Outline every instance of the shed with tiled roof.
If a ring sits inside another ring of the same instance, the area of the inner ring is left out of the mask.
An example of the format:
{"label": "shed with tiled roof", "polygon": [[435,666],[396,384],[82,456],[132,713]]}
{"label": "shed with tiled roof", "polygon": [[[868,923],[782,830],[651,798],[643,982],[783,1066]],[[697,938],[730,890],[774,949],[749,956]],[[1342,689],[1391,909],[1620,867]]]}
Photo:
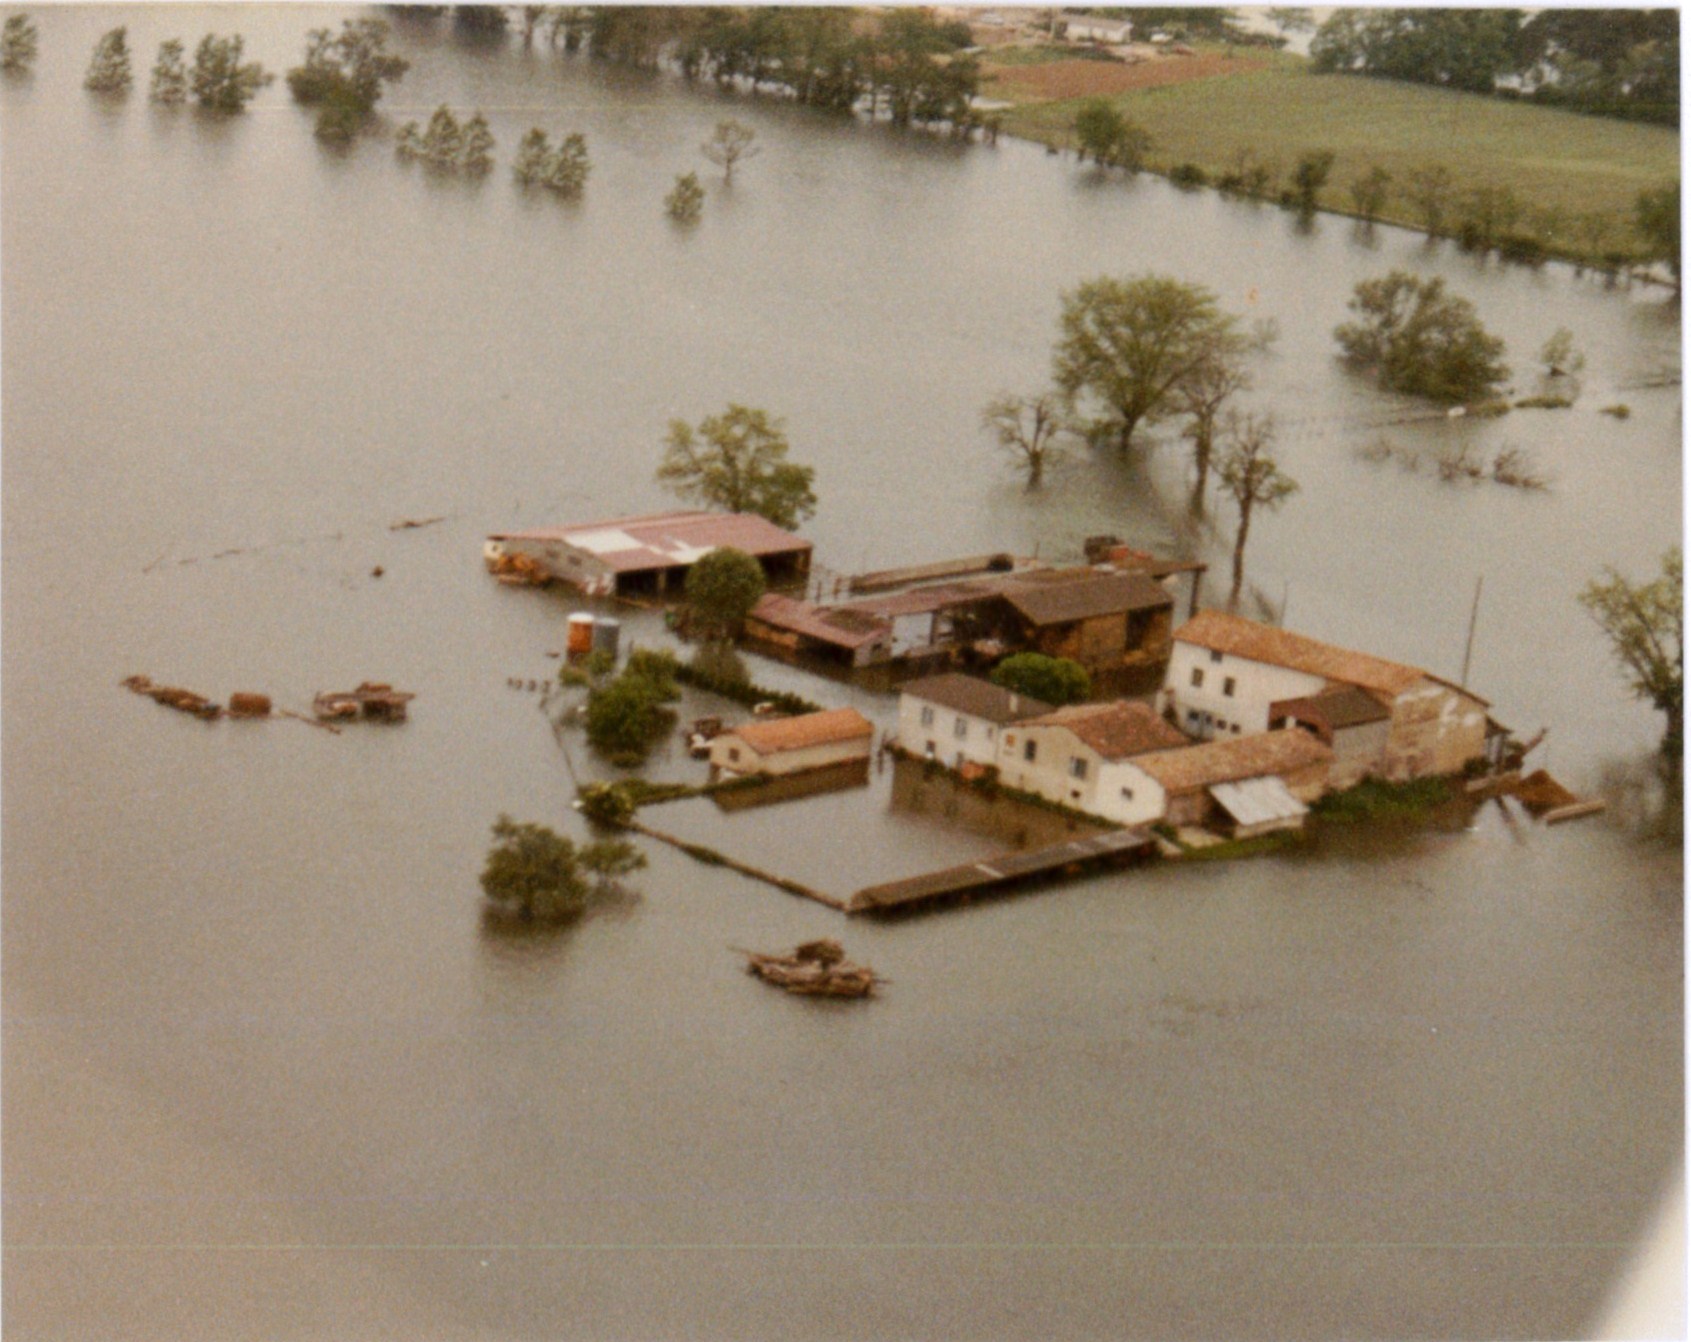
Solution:
{"label": "shed with tiled roof", "polygon": [[751,723],[721,733],[710,741],[710,763],[724,773],[784,775],[870,757],[874,727],[858,710],[849,707]]}

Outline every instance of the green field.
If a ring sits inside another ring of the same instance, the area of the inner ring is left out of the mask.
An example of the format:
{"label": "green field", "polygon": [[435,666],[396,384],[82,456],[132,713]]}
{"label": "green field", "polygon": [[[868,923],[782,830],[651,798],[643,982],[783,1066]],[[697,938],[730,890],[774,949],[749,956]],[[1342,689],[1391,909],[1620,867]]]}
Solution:
{"label": "green field", "polygon": [[[1111,100],[1153,136],[1149,167],[1160,173],[1191,162],[1213,179],[1236,168],[1242,150],[1273,169],[1276,182],[1283,185],[1300,155],[1312,150],[1331,149],[1338,157],[1320,199],[1321,208],[1353,214],[1349,184],[1377,165],[1392,173],[1393,185],[1382,219],[1420,228],[1420,212],[1398,193],[1409,171],[1440,163],[1454,175],[1454,198],[1478,186],[1509,187],[1525,209],[1514,231],[1536,236],[1556,255],[1596,259],[1606,252],[1635,254],[1641,245],[1633,227],[1634,202],[1641,190],[1678,180],[1680,151],[1678,131],[1493,98],[1363,77],[1312,74],[1298,57],[1277,57],[1268,68],[1111,95]],[[1045,143],[1073,147],[1072,121],[1081,99],[1018,103],[1003,116],[1006,132]],[[1015,101],[1014,92],[988,85],[985,95]]]}

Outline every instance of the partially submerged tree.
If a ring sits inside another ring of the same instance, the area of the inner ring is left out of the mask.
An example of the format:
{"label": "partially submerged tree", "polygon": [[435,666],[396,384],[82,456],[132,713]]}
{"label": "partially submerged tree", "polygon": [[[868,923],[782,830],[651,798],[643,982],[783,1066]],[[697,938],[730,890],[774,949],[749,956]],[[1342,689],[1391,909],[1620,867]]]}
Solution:
{"label": "partially submerged tree", "polygon": [[84,81],[85,90],[102,93],[119,93],[127,91],[132,82],[132,72],[126,37],[126,28],[121,26],[104,33],[96,43]]}
{"label": "partially submerged tree", "polygon": [[684,589],[690,613],[705,633],[714,636],[733,636],[766,590],[767,580],[761,563],[753,556],[739,549],[724,546],[711,550],[690,567],[685,578]]}
{"label": "partially submerged tree", "polygon": [[10,74],[20,74],[30,69],[38,53],[38,29],[27,14],[16,13],[7,17],[0,29],[0,71]]}
{"label": "partially submerged tree", "polygon": [[523,137],[513,164],[514,176],[525,185],[541,185],[565,195],[577,195],[583,188],[591,168],[585,137],[579,133],[572,133],[565,136],[556,149],[552,148],[547,134],[539,128],[533,128]]}
{"label": "partially submerged tree", "polygon": [[1589,583],[1578,598],[1609,638],[1612,651],[1628,677],[1635,696],[1647,700],[1666,717],[1666,729],[1660,749],[1677,770],[1683,748],[1683,612],[1682,550],[1676,545],[1663,557],[1661,575],[1644,583],[1632,583],[1612,568],[1606,568],[1602,577]]}
{"label": "partially submerged tree", "polygon": [[463,125],[459,148],[458,165],[462,170],[472,173],[483,173],[491,167],[495,141],[484,115],[478,109]]}
{"label": "partially submerged tree", "polygon": [[1575,375],[1585,367],[1585,357],[1576,347],[1573,334],[1567,327],[1557,329],[1540,350],[1539,361],[1548,377],[1557,378]]}
{"label": "partially submerged tree", "polygon": [[1229,413],[1226,429],[1226,444],[1217,466],[1218,477],[1240,513],[1232,557],[1232,580],[1228,609],[1236,609],[1243,584],[1245,548],[1254,511],[1259,507],[1274,511],[1300,486],[1281,471],[1269,452],[1276,432],[1272,415]]}
{"label": "partially submerged tree", "polygon": [[1306,216],[1313,215],[1318,208],[1318,195],[1330,176],[1336,156],[1332,150],[1316,150],[1307,152],[1300,157],[1293,171],[1293,187],[1295,202],[1300,213]]}
{"label": "partially submerged tree", "polygon": [[355,130],[370,115],[383,93],[385,85],[398,82],[409,68],[409,62],[385,51],[390,27],[380,19],[363,18],[344,20],[341,33],[335,36],[328,28],[314,29],[307,36],[305,63],[288,71],[286,80],[295,100],[303,104],[322,107],[316,132],[325,138],[340,138]]}
{"label": "partially submerged tree", "polygon": [[1503,342],[1485,331],[1469,301],[1446,292],[1442,278],[1421,279],[1406,271],[1395,270],[1384,276],[1358,283],[1349,306],[1360,320],[1338,326],[1334,333],[1347,361],[1374,374],[1387,389],[1446,403],[1474,402],[1491,396],[1509,372],[1503,361]]}
{"label": "partially submerged tree", "polygon": [[[1202,512],[1221,414],[1230,398],[1252,385],[1246,359],[1254,344],[1232,331],[1221,331],[1210,341],[1204,356],[1175,390],[1178,410],[1188,417],[1181,434],[1192,444],[1194,476],[1190,507],[1193,512]],[[1260,349],[1267,339],[1253,343]]]}
{"label": "partially submerged tree", "polygon": [[201,106],[215,111],[240,112],[258,91],[272,82],[273,76],[257,62],[243,62],[244,40],[239,34],[228,37],[207,34],[197,48],[191,81],[194,97]]}
{"label": "partially submerged tree", "polygon": [[1015,458],[1026,474],[1027,485],[1031,490],[1041,485],[1046,464],[1061,454],[1056,440],[1066,426],[1058,393],[1048,391],[1032,395],[999,394],[981,412],[981,425],[992,433],[999,446]]}
{"label": "partially submerged tree", "polygon": [[760,147],[755,145],[756,131],[752,128],[731,118],[717,122],[711,137],[700,146],[705,157],[724,170],[725,181],[731,181],[736,163],[760,153]]}
{"label": "partially submerged tree", "polygon": [[160,43],[157,59],[151,73],[150,99],[164,105],[178,105],[185,101],[188,93],[188,76],[185,59],[185,47],[180,39],[168,39]]}
{"label": "partially submerged tree", "polygon": [[1090,395],[1107,413],[1103,426],[1116,432],[1121,449],[1127,449],[1138,426],[1173,412],[1175,393],[1211,355],[1217,340],[1229,337],[1237,329],[1236,319],[1220,310],[1210,289],[1151,273],[1124,280],[1096,278],[1063,295],[1059,341],[1054,352],[1054,380],[1070,405]]}
{"label": "partially submerged tree", "polygon": [[1389,197],[1392,178],[1391,173],[1379,165],[1373,165],[1368,172],[1351,183],[1350,190],[1352,201],[1358,217],[1365,223],[1371,224],[1378,220]]}
{"label": "partially submerged tree", "polygon": [[1005,657],[988,676],[992,683],[1013,692],[1026,695],[1057,707],[1086,700],[1091,694],[1090,676],[1083,666],[1073,660],[1034,652],[1024,652]]}
{"label": "partially submerged tree", "polygon": [[1443,236],[1450,196],[1454,186],[1454,178],[1449,169],[1439,163],[1411,169],[1407,177],[1407,197],[1416,209],[1426,232],[1433,237]]}
{"label": "partially submerged tree", "polygon": [[1646,244],[1648,260],[1666,261],[1677,289],[1681,281],[1680,183],[1676,181],[1641,193],[1637,197],[1635,213],[1636,227]]}
{"label": "partially submerged tree", "polygon": [[781,421],[758,409],[732,404],[721,414],[705,418],[696,430],[681,420],[671,420],[664,455],[656,479],[685,500],[728,511],[753,513],[789,530],[816,512],[817,500],[812,488],[814,469],[787,462],[789,447]]}
{"label": "partially submerged tree", "polygon": [[663,702],[674,695],[673,683],[666,685],[645,673],[625,669],[624,673],[590,692],[586,706],[585,721],[589,742],[615,764],[625,767],[637,766],[656,742],[674,725],[675,715]]}
{"label": "partially submerged tree", "polygon": [[677,176],[673,189],[665,196],[665,209],[672,219],[680,223],[692,223],[697,221],[702,213],[705,195],[696,174],[690,172]]}
{"label": "partially submerged tree", "polygon": [[554,922],[571,920],[586,910],[593,899],[614,889],[616,878],[646,866],[645,856],[625,840],[600,839],[577,848],[571,840],[540,824],[516,822],[503,813],[491,828],[495,839],[479,880],[491,914],[525,922]]}
{"label": "partially submerged tree", "polygon": [[465,123],[460,123],[449,107],[443,104],[434,112],[426,129],[420,130],[417,121],[408,122],[401,128],[396,139],[396,151],[401,158],[420,158],[438,169],[475,173],[484,172],[491,164],[491,153],[494,141],[483,115],[478,110]]}
{"label": "partially submerged tree", "polygon": [[1099,166],[1121,166],[1132,172],[1140,171],[1151,145],[1149,133],[1132,121],[1114,104],[1105,98],[1095,97],[1083,102],[1075,115],[1073,126],[1077,139],[1079,156],[1083,162],[1089,153]]}

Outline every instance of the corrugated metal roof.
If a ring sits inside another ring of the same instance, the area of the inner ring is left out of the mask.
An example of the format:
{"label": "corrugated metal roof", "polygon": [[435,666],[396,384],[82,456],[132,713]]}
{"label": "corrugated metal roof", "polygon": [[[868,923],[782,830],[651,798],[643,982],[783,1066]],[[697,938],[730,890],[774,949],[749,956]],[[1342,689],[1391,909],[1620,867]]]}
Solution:
{"label": "corrugated metal roof", "polygon": [[1132,763],[1160,783],[1169,794],[1180,794],[1219,783],[1272,774],[1281,775],[1332,760],[1332,750],[1305,730],[1294,728],[1208,742],[1179,749],[1136,756]]}
{"label": "corrugated metal roof", "polygon": [[1189,745],[1188,737],[1167,723],[1145,704],[1131,701],[1113,703],[1076,705],[1059,709],[1023,725],[1028,726],[1060,726],[1066,728],[1105,759],[1115,760],[1154,751],[1165,751]]}
{"label": "corrugated metal roof", "polygon": [[557,528],[545,528],[492,534],[492,540],[520,539],[559,542],[588,552],[614,572],[631,572],[689,565],[713,548],[731,547],[756,556],[809,552],[812,544],[754,514],[709,512],[693,510],[598,521]]}
{"label": "corrugated metal roof", "polygon": [[722,735],[736,737],[759,754],[765,755],[872,736],[873,725],[857,709],[846,707],[782,719],[746,724]]}
{"label": "corrugated metal roof", "polygon": [[1102,572],[1090,569],[1071,569],[1024,575],[997,584],[1002,595],[1032,624],[1043,626],[1141,610],[1173,607],[1173,597],[1158,583],[1141,573]]}
{"label": "corrugated metal roof", "polygon": [[1001,725],[1038,717],[1052,711],[1051,705],[1026,695],[1020,695],[982,679],[957,673],[946,673],[913,681],[901,686],[901,694]]}
{"label": "corrugated metal roof", "polygon": [[823,642],[850,649],[856,649],[891,636],[891,626],[862,612],[844,609],[830,609],[776,593],[766,593],[753,607],[749,618]]}
{"label": "corrugated metal roof", "polygon": [[1270,776],[1212,785],[1207,791],[1242,827],[1301,818],[1309,809],[1290,793],[1281,779]]}

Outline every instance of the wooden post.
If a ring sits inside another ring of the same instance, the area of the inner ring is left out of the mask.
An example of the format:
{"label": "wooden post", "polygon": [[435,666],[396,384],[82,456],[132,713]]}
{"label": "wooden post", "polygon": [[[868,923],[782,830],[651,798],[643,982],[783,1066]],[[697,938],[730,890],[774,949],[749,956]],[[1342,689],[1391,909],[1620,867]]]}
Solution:
{"label": "wooden post", "polygon": [[1483,574],[1477,578],[1460,680],[1461,688],[1466,689],[1481,593],[1483,578]]}

